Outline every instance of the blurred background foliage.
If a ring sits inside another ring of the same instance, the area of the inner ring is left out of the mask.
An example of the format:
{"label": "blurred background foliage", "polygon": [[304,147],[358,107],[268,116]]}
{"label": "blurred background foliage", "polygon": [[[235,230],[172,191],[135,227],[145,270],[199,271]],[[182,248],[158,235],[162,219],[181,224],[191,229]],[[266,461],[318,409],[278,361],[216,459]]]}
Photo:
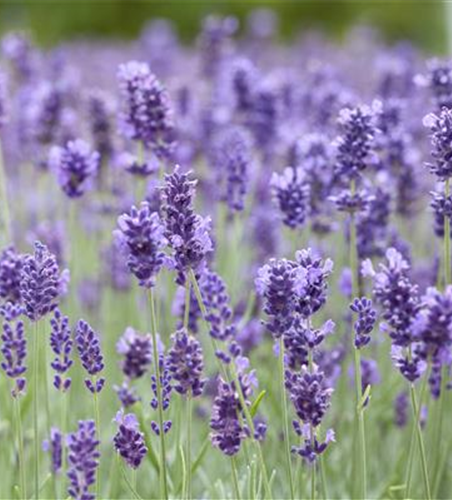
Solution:
{"label": "blurred background foliage", "polygon": [[258,7],[267,7],[277,12],[280,22],[280,36],[287,39],[305,28],[319,28],[339,38],[351,24],[360,23],[378,27],[388,39],[409,38],[429,51],[444,52],[447,46],[447,9],[446,2],[431,0],[292,0],[275,0],[271,2],[248,0],[211,1],[195,0],[50,0],[0,0],[0,28],[2,32],[14,28],[30,30],[37,42],[43,45],[52,45],[59,41],[81,37],[112,37],[135,38],[149,18],[163,17],[173,20],[182,39],[191,41],[198,31],[201,19],[208,13],[233,14],[243,21],[250,11]]}

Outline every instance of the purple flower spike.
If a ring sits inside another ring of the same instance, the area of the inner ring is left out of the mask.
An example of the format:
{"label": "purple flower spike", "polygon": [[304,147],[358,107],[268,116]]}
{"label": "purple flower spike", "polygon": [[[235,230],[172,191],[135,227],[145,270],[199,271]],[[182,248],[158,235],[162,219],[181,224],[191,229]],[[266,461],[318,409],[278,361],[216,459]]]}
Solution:
{"label": "purple flower spike", "polygon": [[360,349],[365,346],[370,342],[370,335],[376,323],[376,312],[372,305],[372,301],[364,297],[360,298],[355,298],[353,302],[350,306],[351,310],[358,315],[354,324],[355,338],[354,344],[357,349]]}
{"label": "purple flower spike", "polygon": [[117,414],[115,419],[118,425],[118,430],[113,440],[115,449],[125,461],[131,469],[137,469],[140,465],[148,450],[145,444],[144,435],[143,433],[139,431],[139,424],[135,414],[124,414],[123,410],[120,410]]}
{"label": "purple flower spike", "polygon": [[121,386],[114,385],[113,388],[117,394],[122,406],[125,408],[132,406],[141,399],[139,396],[137,396],[133,388],[129,387],[128,381],[124,381]]}
{"label": "purple flower spike", "polygon": [[63,435],[57,427],[52,427],[50,434],[50,439],[43,442],[43,450],[51,453],[51,460],[52,472],[57,475],[62,469],[63,454],[63,445],[64,447]]}
{"label": "purple flower spike", "polygon": [[196,181],[189,180],[189,173],[182,173],[177,166],[173,173],[165,176],[165,185],[163,189],[163,211],[166,228],[166,236],[173,251],[178,274],[176,282],[182,286],[185,282],[187,270],[191,268],[196,271],[207,255],[213,248],[210,236],[211,223],[210,218],[204,218],[194,212],[194,201]]}
{"label": "purple flower spike", "polygon": [[339,176],[348,180],[359,178],[361,174],[372,161],[372,151],[375,137],[378,132],[375,124],[376,116],[381,112],[381,103],[377,101],[371,107],[365,106],[359,106],[351,109],[347,108],[341,110],[339,118],[339,123],[342,133],[336,141],[337,154],[336,167],[336,172]]}
{"label": "purple flower spike", "polygon": [[20,286],[21,272],[23,261],[23,256],[15,251],[14,247],[8,246],[0,253],[0,296],[1,298],[14,303],[20,302],[21,297]]}
{"label": "purple flower spike", "polygon": [[68,489],[68,494],[75,500],[95,500],[95,495],[90,492],[89,488],[95,483],[96,471],[99,465],[100,454],[98,448],[100,443],[96,437],[96,430],[94,421],[90,420],[86,421],[79,421],[77,432],[68,435],[67,439],[69,468],[67,474],[70,483]]}
{"label": "purple flower spike", "polygon": [[187,334],[186,330],[180,330],[171,336],[173,344],[168,353],[168,368],[172,375],[174,383],[174,389],[181,394],[185,394],[189,393],[194,397],[200,396],[203,391],[205,381],[202,377],[203,365],[203,358],[201,345],[199,341],[193,337]]}
{"label": "purple flower spike", "polygon": [[120,237],[128,254],[127,260],[127,264],[131,273],[134,274],[139,281],[140,286],[147,288],[153,287],[155,283],[155,278],[163,265],[165,260],[165,255],[163,251],[167,243],[164,233],[165,229],[157,212],[151,212],[150,205],[146,202],[142,202],[140,208],[132,207],[130,213],[122,215],[118,220],[119,231],[117,233]]}
{"label": "purple flower spike", "polygon": [[92,152],[88,144],[81,140],[69,141],[64,148],[60,147],[53,147],[50,153],[49,166],[55,172],[59,184],[68,197],[73,198],[81,197],[91,186],[93,180],[97,174],[99,166],[100,156],[98,152]]}
{"label": "purple flower spike", "polygon": [[427,163],[430,172],[437,176],[438,179],[443,181],[452,178],[452,110],[445,107],[444,106],[438,114],[431,113],[424,118],[423,123],[430,131],[430,137],[432,148],[431,155],[434,159],[434,163]]}
{"label": "purple flower spike", "polygon": [[50,344],[55,356],[54,360],[51,362],[51,366],[56,372],[54,379],[54,385],[56,389],[65,392],[71,387],[71,377],[64,378],[63,376],[69,370],[73,363],[71,356],[73,344],[71,336],[71,329],[69,325],[69,320],[67,316],[63,316],[57,308],[54,313],[54,317],[50,321],[51,329],[50,340]]}
{"label": "purple flower spike", "polygon": [[8,377],[14,380],[14,387],[11,391],[12,396],[16,397],[25,391],[26,380],[23,376],[27,369],[25,365],[25,361],[27,354],[27,341],[25,335],[24,323],[20,320],[14,322],[6,320],[3,324],[3,332],[1,336],[2,344],[0,350],[3,355],[3,360],[0,365]]}
{"label": "purple flower spike", "polygon": [[97,393],[101,391],[105,382],[104,378],[97,378],[99,374],[104,368],[103,358],[100,347],[100,341],[97,335],[87,322],[81,320],[77,323],[75,341],[79,356],[83,367],[94,380],[89,379],[85,379],[86,387],[93,393]]}
{"label": "purple flower spike", "polygon": [[394,422],[397,427],[405,427],[408,421],[409,415],[410,406],[408,393],[405,390],[397,395],[394,401]]}
{"label": "purple flower spike", "polygon": [[35,322],[39,320],[54,309],[57,305],[57,301],[60,287],[60,275],[57,262],[56,257],[48,251],[47,247],[38,241],[34,245],[34,255],[29,254],[24,257],[23,265],[21,270],[20,287],[21,296],[25,309],[25,314],[31,321]]}
{"label": "purple flower spike", "polygon": [[306,222],[310,212],[310,189],[307,177],[302,168],[297,168],[287,167],[281,175],[274,173],[271,179],[271,186],[275,203],[282,217],[283,223],[292,229],[303,227]]}
{"label": "purple flower spike", "polygon": [[128,327],[120,339],[117,344],[117,352],[125,357],[121,363],[121,367],[124,375],[130,379],[136,379],[142,377],[147,371],[152,361],[152,340],[150,335],[141,335],[132,328]]}
{"label": "purple flower spike", "polygon": [[226,285],[219,275],[211,271],[206,271],[202,276],[200,286],[203,299],[207,312],[205,320],[209,323],[210,327],[209,333],[215,339],[225,341],[235,335],[235,325],[227,325],[232,316],[232,310],[230,306],[230,299],[226,289]]}
{"label": "purple flower spike", "polygon": [[119,67],[118,78],[123,101],[122,127],[124,135],[134,140],[141,141],[148,147],[160,158],[170,158],[175,145],[175,133],[169,96],[166,90],[152,73],[146,63],[132,61]]}
{"label": "purple flower spike", "polygon": [[292,448],[292,452],[299,455],[310,463],[313,463],[319,455],[323,453],[331,442],[335,442],[335,434],[332,429],[328,429],[324,441],[320,442],[317,437],[312,435],[311,428],[309,424],[300,425],[296,420],[293,423],[296,433],[303,438],[304,444],[298,447],[294,446]]}
{"label": "purple flower spike", "polygon": [[326,387],[323,373],[316,371],[312,373],[304,369],[299,373],[293,373],[289,371],[286,372],[286,386],[298,417],[304,422],[316,427],[320,424],[329,406],[333,389]]}
{"label": "purple flower spike", "polygon": [[239,420],[240,408],[240,402],[237,394],[232,384],[226,383],[220,378],[218,381],[218,393],[214,401],[210,425],[212,431],[210,437],[213,446],[217,447],[226,455],[231,456],[237,454],[240,449],[241,443],[246,437],[246,433]]}

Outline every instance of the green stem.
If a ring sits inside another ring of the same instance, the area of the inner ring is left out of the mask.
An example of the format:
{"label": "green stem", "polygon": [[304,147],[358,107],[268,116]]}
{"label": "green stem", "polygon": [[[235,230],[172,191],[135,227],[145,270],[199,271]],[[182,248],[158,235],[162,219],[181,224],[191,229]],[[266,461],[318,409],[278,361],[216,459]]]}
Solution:
{"label": "green stem", "polygon": [[[361,361],[360,351],[353,346],[354,353],[355,385],[356,415],[358,422],[358,428],[359,450],[357,458],[358,464],[357,469],[361,471],[360,485],[361,483],[360,495],[363,500],[367,499],[367,473],[364,416],[363,409],[359,407],[362,394]],[[350,263],[349,263],[352,274],[352,293],[353,297],[357,297],[359,293],[359,264],[357,250],[357,243],[356,226],[354,214],[350,214],[350,242],[349,251]],[[351,180],[350,187],[350,191],[352,195],[356,192],[356,187],[355,180]]]}
{"label": "green stem", "polygon": [[431,497],[429,481],[427,463],[425,449],[423,440],[422,431],[418,418],[420,406],[418,407],[415,389],[414,384],[410,384],[411,401],[412,403],[413,417],[416,421],[416,431],[418,443],[419,450],[421,458],[421,462],[424,485],[426,500],[431,500]]}
{"label": "green stem", "polygon": [[166,466],[166,452],[164,426],[162,402],[162,394],[158,347],[157,336],[157,327],[154,296],[154,292],[152,287],[149,292],[151,315],[151,332],[153,344],[153,357],[156,381],[156,387],[158,406],[158,416],[160,432],[159,434],[160,440],[160,472],[161,494],[163,499],[168,500],[168,494]]}
{"label": "green stem", "polygon": [[[316,496],[316,463],[314,462],[312,463],[311,478],[311,500],[315,500]],[[311,432],[312,434],[312,429]],[[312,438],[313,440],[313,435]]]}
{"label": "green stem", "polygon": [[[134,497],[138,500],[142,500],[142,498],[138,493],[131,482],[129,478],[122,462],[122,460],[119,460],[120,468],[123,478]],[[95,497],[98,498],[100,497]]]}
{"label": "green stem", "polygon": [[289,433],[289,424],[287,406],[287,399],[285,385],[285,376],[284,353],[284,341],[282,335],[279,342],[279,368],[280,382],[281,402],[281,406],[283,421],[284,440],[286,460],[287,474],[289,479],[290,497],[293,500],[295,496],[293,477],[291,459],[290,440]]}
{"label": "green stem", "polygon": [[192,413],[192,396],[190,390],[187,395],[187,432],[186,453],[187,457],[186,458],[187,476],[186,485],[186,492],[185,499],[190,500],[191,498],[191,443]]}
{"label": "green stem", "polygon": [[34,322],[33,343],[33,379],[34,383],[33,398],[33,416],[34,438],[34,488],[35,498],[39,500],[39,484],[40,462],[39,430],[38,422],[39,388],[39,376],[38,372],[39,354],[39,331],[37,322]]}
{"label": "green stem", "polygon": [[18,448],[19,464],[19,468],[21,491],[21,498],[27,498],[26,486],[25,465],[23,434],[21,413],[19,396],[14,396],[14,403],[16,418],[17,432]]}
{"label": "green stem", "polygon": [[235,500],[240,500],[240,491],[239,487],[237,471],[236,460],[234,456],[231,456],[230,459],[232,475],[234,490]]}
{"label": "green stem", "polygon": [[412,428],[411,433],[409,450],[407,470],[406,476],[405,487],[405,491],[404,498],[410,498],[410,492],[412,476],[412,472],[414,460],[414,449],[416,434],[416,428],[420,419],[420,415],[424,396],[428,378],[428,368],[427,372],[424,377],[422,383],[420,391],[419,403],[416,418],[413,418]]}
{"label": "green stem", "polygon": [[[98,393],[94,391],[93,395],[94,411],[95,416],[96,428],[98,439],[101,443],[101,436],[100,417],[98,397]],[[96,498],[100,498],[99,494],[100,492],[99,469],[96,471],[95,490],[96,494]],[[96,388],[97,383],[96,376],[94,379],[94,387]]]}
{"label": "green stem", "polygon": [[328,490],[327,485],[325,471],[323,456],[319,456],[318,461],[319,461],[320,477],[322,492],[323,500],[328,500],[329,498]]}

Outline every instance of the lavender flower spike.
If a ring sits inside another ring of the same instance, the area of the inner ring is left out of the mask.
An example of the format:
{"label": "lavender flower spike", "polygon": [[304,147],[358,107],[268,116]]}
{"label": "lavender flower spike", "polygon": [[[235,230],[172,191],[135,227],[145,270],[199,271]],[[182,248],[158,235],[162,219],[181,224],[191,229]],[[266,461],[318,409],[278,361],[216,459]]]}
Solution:
{"label": "lavender flower spike", "polygon": [[452,178],[452,110],[445,107],[444,106],[438,114],[431,113],[424,118],[423,123],[430,131],[430,137],[432,148],[431,155],[434,160],[432,163],[427,163],[431,173],[437,176],[439,180],[446,180]]}
{"label": "lavender flower spike", "polygon": [[57,146],[51,149],[49,161],[49,166],[55,173],[59,184],[68,197],[73,198],[81,197],[91,186],[92,182],[98,171],[100,159],[100,155],[96,152],[92,152],[88,144],[82,140],[76,140],[74,141],[69,141],[64,148]]}
{"label": "lavender flower spike", "polygon": [[60,281],[60,275],[57,262],[56,257],[48,251],[47,247],[38,241],[34,245],[34,254],[25,256],[21,271],[20,288],[21,296],[25,309],[24,313],[31,321],[36,322],[56,307],[59,293]]}
{"label": "lavender flower spike", "polygon": [[105,382],[104,378],[98,378],[98,375],[103,371],[104,367],[103,357],[101,351],[99,338],[89,324],[82,320],[80,320],[76,327],[76,332],[75,341],[81,362],[83,367],[94,380],[89,378],[85,379],[85,385],[93,394],[101,391]]}
{"label": "lavender flower spike", "polygon": [[210,233],[211,225],[210,218],[204,218],[194,212],[194,201],[196,181],[189,180],[189,173],[182,173],[177,165],[172,175],[165,175],[165,185],[163,189],[163,210],[166,229],[166,236],[173,251],[178,273],[176,282],[182,286],[185,282],[186,274],[189,269],[196,271],[198,267],[204,260],[206,256],[213,248]]}
{"label": "lavender flower spike", "polygon": [[23,260],[22,255],[17,252],[11,245],[2,250],[0,257],[0,298],[16,303],[21,301],[20,288],[21,272]]}
{"label": "lavender flower spike", "polygon": [[71,329],[69,325],[69,320],[67,316],[63,316],[57,308],[54,313],[54,317],[50,321],[51,329],[50,340],[50,344],[55,357],[51,364],[56,373],[54,377],[54,387],[58,390],[65,392],[71,387],[71,377],[63,378],[73,364],[71,357],[73,342],[71,336]]}
{"label": "lavender flower spike", "polygon": [[52,473],[57,474],[62,470],[64,440],[63,439],[63,435],[58,428],[52,426],[50,434],[50,439],[43,442],[43,450],[51,453]]}
{"label": "lavender flower spike", "polygon": [[6,315],[2,312],[5,317],[3,325],[3,332],[1,336],[2,344],[0,350],[3,355],[3,360],[0,365],[8,377],[14,380],[14,386],[11,392],[12,396],[16,397],[25,391],[26,380],[23,376],[27,369],[25,362],[27,354],[27,341],[25,335],[24,322],[20,320],[13,322],[13,317]]}
{"label": "lavender flower spike", "polygon": [[79,421],[77,432],[68,435],[67,440],[67,445],[69,449],[68,458],[68,462],[69,466],[67,474],[70,483],[68,489],[68,494],[75,500],[95,500],[95,495],[91,493],[89,489],[95,482],[96,470],[99,465],[100,454],[98,450],[99,442],[96,437],[96,429],[94,421],[90,420],[86,421]]}
{"label": "lavender flower spike", "polygon": [[372,305],[372,301],[364,297],[360,298],[355,298],[353,302],[350,306],[351,311],[357,314],[357,318],[354,324],[355,338],[354,344],[357,349],[360,349],[370,342],[370,335],[376,323],[376,312]]}
{"label": "lavender flower spike", "polygon": [[203,360],[201,344],[197,339],[189,335],[183,328],[172,335],[173,346],[168,353],[168,370],[172,373],[172,377],[175,382],[174,389],[181,394],[185,394],[190,393],[193,397],[200,396],[202,393],[205,381],[202,377],[203,365]]}
{"label": "lavender flower spike", "polygon": [[167,243],[167,241],[164,235],[165,229],[157,212],[152,212],[148,202],[142,202],[139,208],[132,206],[129,214],[122,215],[118,220],[119,231],[117,233],[127,251],[127,264],[130,271],[139,281],[140,286],[150,288],[154,286],[156,276],[165,262],[165,255],[163,250]]}
{"label": "lavender flower spike", "polygon": [[117,352],[123,355],[124,359],[121,363],[121,367],[124,375],[130,379],[136,379],[142,377],[146,372],[152,361],[152,340],[150,335],[141,335],[132,328],[128,327],[120,339],[117,344]]}
{"label": "lavender flower spike", "polygon": [[137,469],[140,465],[148,450],[145,444],[144,434],[139,431],[139,424],[135,414],[127,414],[125,415],[123,410],[120,410],[117,414],[115,420],[118,425],[118,430],[113,440],[115,449],[132,469]]}

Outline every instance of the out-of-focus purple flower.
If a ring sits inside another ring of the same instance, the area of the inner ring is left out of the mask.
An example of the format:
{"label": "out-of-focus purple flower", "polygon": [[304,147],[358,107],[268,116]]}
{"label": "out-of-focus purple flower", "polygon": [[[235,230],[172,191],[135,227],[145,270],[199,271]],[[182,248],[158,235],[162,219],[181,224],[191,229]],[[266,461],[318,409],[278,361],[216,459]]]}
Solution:
{"label": "out-of-focus purple flower", "polygon": [[27,37],[20,33],[16,32],[11,32],[4,36],[1,43],[2,54],[9,63],[11,64],[16,75],[21,80],[28,80],[32,75],[34,69],[35,63],[34,51],[30,41]]}
{"label": "out-of-focus purple flower", "polygon": [[22,263],[23,265],[23,256],[16,251],[12,245],[2,250],[0,257],[0,297],[6,301],[16,303],[20,302],[21,296],[20,286]]}
{"label": "out-of-focus purple flower", "polygon": [[203,356],[201,344],[197,339],[189,335],[185,330],[181,329],[172,335],[172,346],[167,355],[167,364],[172,376],[174,389],[181,394],[188,394],[196,397],[201,395],[204,387],[205,381],[202,377],[203,367]]}
{"label": "out-of-focus purple flower", "polygon": [[20,395],[25,391],[26,381],[24,375],[27,369],[25,362],[27,355],[27,341],[25,335],[24,321],[12,317],[16,316],[2,313],[5,319],[3,323],[3,331],[1,337],[2,342],[0,350],[3,356],[3,359],[0,366],[4,371],[6,375],[14,381],[14,386],[11,391],[12,396],[16,397]]}
{"label": "out-of-focus purple flower", "polygon": [[423,375],[427,367],[427,364],[421,355],[419,355],[416,349],[412,349],[412,353],[409,357],[400,345],[393,344],[391,351],[391,356],[395,366],[396,366],[404,377],[410,382],[414,382]]}
{"label": "out-of-focus purple flower", "polygon": [[[191,288],[190,290],[190,297],[189,310],[188,325],[187,325],[189,332],[196,333],[198,332],[198,322],[202,315],[201,312],[198,301],[194,292]],[[177,328],[182,328],[185,311],[185,287],[178,287],[174,299],[172,307],[172,314],[180,319],[179,320]]]}
{"label": "out-of-focus purple flower", "polygon": [[64,442],[63,435],[58,428],[52,427],[50,431],[50,439],[43,441],[43,450],[51,453],[51,465],[53,474],[58,474],[62,470],[63,460],[63,452]]}
{"label": "out-of-focus purple flower", "polygon": [[169,95],[163,86],[151,72],[147,64],[135,61],[131,61],[125,64],[120,65],[118,72],[118,79],[123,101],[122,126],[123,133],[129,138],[142,142],[146,147],[151,149],[158,158],[168,158],[172,153],[175,143],[174,127]]}
{"label": "out-of-focus purple flower", "polygon": [[91,328],[89,324],[82,320],[77,323],[76,330],[75,341],[79,356],[83,367],[93,379],[89,378],[85,379],[85,386],[93,393],[97,393],[101,391],[106,380],[102,377],[99,378],[99,374],[103,371],[104,367],[103,357],[101,352],[100,341],[95,331]]}
{"label": "out-of-focus purple flower", "polygon": [[226,186],[222,195],[231,211],[240,211],[244,209],[245,201],[245,196],[248,190],[251,161],[251,141],[246,130],[239,127],[233,126],[224,130],[217,138],[214,145],[214,155],[217,171],[217,175],[220,182],[224,179]]}
{"label": "out-of-focus purple flower", "polygon": [[96,477],[96,470],[99,465],[100,452],[98,450],[100,442],[96,437],[96,429],[94,421],[89,420],[85,421],[79,421],[77,432],[67,435],[68,457],[68,469],[67,476],[69,480],[68,493],[74,500],[95,500],[95,495],[88,489],[95,483]]}
{"label": "out-of-focus purple flower", "polygon": [[254,88],[257,82],[257,70],[251,60],[244,58],[236,58],[231,64],[230,73],[232,91],[234,96],[235,106],[236,111],[240,113],[249,112],[252,107]]}
{"label": "out-of-focus purple flower", "polygon": [[409,399],[407,391],[401,391],[396,397],[393,404],[394,408],[394,422],[397,427],[405,427],[408,421],[409,415]]}
{"label": "out-of-focus purple flower", "polygon": [[57,305],[60,287],[60,274],[56,258],[41,242],[36,241],[34,245],[34,254],[29,254],[25,255],[22,266],[20,277],[20,288],[21,298],[24,304],[25,309],[24,313],[31,321],[35,322],[39,320],[54,309]]}
{"label": "out-of-focus purple flower", "polygon": [[255,90],[252,103],[252,107],[249,113],[249,126],[255,138],[257,144],[266,152],[270,152],[275,148],[278,131],[278,125],[281,114],[279,96],[277,91],[271,83],[263,82]]}
{"label": "out-of-focus purple flower", "polygon": [[117,414],[115,419],[119,429],[113,439],[115,449],[119,454],[132,469],[137,469],[140,465],[148,450],[145,443],[144,434],[140,432],[138,420],[134,414],[124,414],[124,410],[120,410]]}
{"label": "out-of-focus purple flower", "polygon": [[204,218],[194,212],[194,201],[196,181],[189,180],[189,173],[182,173],[177,166],[173,173],[165,176],[165,185],[163,189],[163,204],[162,208],[166,231],[166,236],[173,251],[175,261],[178,274],[176,282],[181,285],[185,284],[186,274],[189,269],[196,271],[198,267],[204,260],[207,254],[211,252],[213,248],[210,235],[211,223],[210,218]]}
{"label": "out-of-focus purple flower", "polygon": [[237,327],[237,332],[235,336],[236,341],[238,342],[245,353],[249,352],[256,347],[261,343],[264,335],[264,331],[262,323],[258,318],[251,318],[242,328]]}
{"label": "out-of-focus purple flower", "polygon": [[221,17],[210,15],[203,20],[202,28],[198,42],[201,56],[202,70],[205,77],[211,78],[217,75],[219,69],[231,51],[231,39],[238,27],[238,22],[236,18],[231,16],[225,17]]}
{"label": "out-of-focus purple flower", "polygon": [[351,298],[352,294],[352,272],[350,268],[344,268],[341,273],[338,284],[340,292],[347,298]]}
{"label": "out-of-focus purple flower", "polygon": [[165,257],[163,250],[167,243],[164,233],[165,229],[158,214],[150,211],[150,205],[146,202],[142,202],[139,208],[132,206],[129,214],[124,214],[118,218],[119,233],[117,232],[127,251],[127,264],[131,273],[135,275],[138,280],[140,285],[146,288],[150,288],[154,286],[156,277],[164,263]]}
{"label": "out-of-focus purple flower", "polygon": [[79,282],[77,289],[77,295],[80,302],[83,307],[90,311],[97,311],[100,304],[101,296],[101,284],[97,278],[84,278]]}
{"label": "out-of-focus purple flower", "polygon": [[366,189],[360,189],[353,193],[349,189],[344,189],[337,194],[329,197],[329,200],[335,204],[338,211],[346,212],[351,213],[362,212],[368,209],[371,203],[374,199],[374,196]]}
{"label": "out-of-focus purple flower", "polygon": [[102,250],[102,262],[104,263],[105,269],[103,275],[107,277],[107,282],[114,290],[123,292],[129,290],[131,285],[131,279],[127,264],[127,256],[124,248],[121,242],[121,238],[114,234],[111,244]]}
{"label": "out-of-focus purple flower", "polygon": [[49,164],[50,168],[54,171],[59,184],[68,197],[73,198],[81,197],[91,186],[94,179],[98,172],[100,157],[99,152],[92,152],[90,146],[82,140],[78,139],[77,140],[68,142],[65,147],[60,147],[56,146],[50,150]]}
{"label": "out-of-focus purple flower", "polygon": [[113,153],[113,143],[112,117],[114,109],[112,98],[105,93],[99,90],[92,90],[88,96],[87,101],[87,109],[91,135],[95,149],[100,155],[102,159],[107,158]]}
{"label": "out-of-focus purple flower", "polygon": [[370,335],[376,323],[376,312],[372,305],[372,301],[364,297],[359,298],[355,298],[353,302],[350,304],[350,308],[357,316],[354,324],[355,338],[354,342],[355,348],[360,349],[367,345],[371,341]]}
{"label": "out-of-focus purple flower", "polygon": [[120,385],[122,386],[114,385],[113,387],[120,401],[122,406],[125,408],[132,406],[137,402],[142,399],[138,396],[137,396],[133,388],[129,386],[129,382],[125,381]]}
{"label": "out-of-focus purple flower", "polygon": [[235,335],[235,326],[228,324],[232,316],[232,310],[230,306],[230,299],[223,279],[215,272],[208,270],[202,276],[200,283],[200,287],[204,303],[207,312],[205,320],[210,324],[210,335],[215,339],[225,341]]}
{"label": "out-of-focus purple flower", "polygon": [[354,108],[348,108],[342,109],[339,115],[339,123],[341,130],[341,134],[336,140],[335,146],[337,150],[336,165],[336,172],[338,176],[347,180],[357,179],[372,161],[373,146],[375,137],[378,132],[376,128],[375,121],[377,115],[380,111],[381,103],[376,100],[371,107],[365,106],[358,106]]}
{"label": "out-of-focus purple flower", "polygon": [[57,261],[60,266],[64,264],[66,251],[66,235],[64,227],[61,221],[52,222],[50,221],[43,221],[35,225],[32,228],[27,236],[27,239],[31,245],[36,240],[40,241],[46,245],[51,253],[55,255]]}
{"label": "out-of-focus purple flower", "polygon": [[8,119],[7,114],[7,110],[6,106],[7,100],[7,89],[6,78],[4,73],[0,72],[0,131],[2,127],[6,123]]}
{"label": "out-of-focus purple flower", "polygon": [[124,374],[130,379],[136,379],[142,377],[147,371],[152,361],[152,340],[150,335],[141,335],[131,327],[128,327],[117,343],[117,352],[125,357],[121,363],[121,368]]}
{"label": "out-of-focus purple flower", "polygon": [[65,375],[71,367],[73,363],[71,356],[73,346],[73,342],[71,336],[71,329],[69,325],[69,320],[67,316],[63,316],[60,311],[56,309],[53,317],[50,321],[51,328],[50,339],[50,345],[55,357],[51,364],[56,373],[54,377],[54,387],[58,390],[65,392],[71,387],[71,378],[65,376]]}
{"label": "out-of-focus purple flower", "polygon": [[273,173],[271,180],[271,185],[274,201],[282,217],[283,223],[292,229],[301,227],[305,224],[310,213],[310,189],[307,178],[303,170],[300,168],[287,167],[281,175]]}
{"label": "out-of-focus purple flower", "polygon": [[256,253],[256,262],[262,262],[277,254],[281,242],[280,233],[278,225],[278,217],[273,207],[268,204],[257,206],[250,219],[251,226],[250,230],[252,238],[253,247]]}
{"label": "out-of-focus purple flower", "polygon": [[146,161],[138,159],[136,156],[131,154],[126,151],[118,156],[117,162],[119,166],[127,171],[131,174],[136,176],[145,178],[157,172],[159,167],[158,163],[151,160]]}
{"label": "out-of-focus purple flower", "polygon": [[432,148],[431,153],[434,162],[425,163],[429,169],[439,180],[444,181],[452,177],[452,109],[443,107],[438,114],[431,113],[424,118],[423,123],[425,127],[429,129],[430,133],[430,139]]}
{"label": "out-of-focus purple flower", "polygon": [[246,436],[246,432],[242,426],[239,418],[240,412],[240,402],[237,393],[231,384],[224,381],[220,378],[218,381],[218,392],[213,404],[210,426],[212,430],[210,437],[212,444],[219,449],[226,455],[231,456],[236,454],[240,449],[241,444]]}
{"label": "out-of-focus purple flower", "polygon": [[437,109],[439,110],[444,107],[452,108],[452,64],[448,61],[437,59],[433,59],[428,62],[427,67],[428,71],[426,75],[419,75],[415,78],[418,83],[429,88],[432,94],[434,103]]}

